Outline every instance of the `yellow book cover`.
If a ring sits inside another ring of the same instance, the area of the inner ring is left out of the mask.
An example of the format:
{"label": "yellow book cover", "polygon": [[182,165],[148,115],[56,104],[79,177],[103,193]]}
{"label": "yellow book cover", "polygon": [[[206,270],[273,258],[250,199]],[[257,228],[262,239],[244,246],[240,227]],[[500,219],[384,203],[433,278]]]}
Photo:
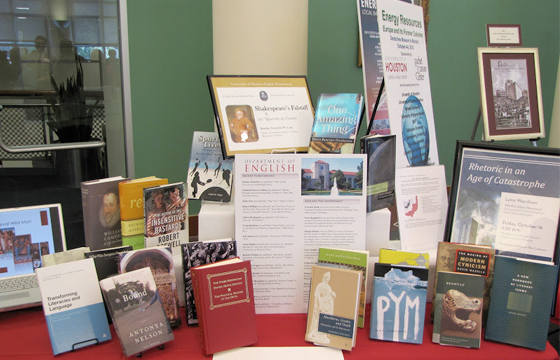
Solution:
{"label": "yellow book cover", "polygon": [[142,178],[121,182],[119,184],[119,193],[121,212],[121,220],[143,219],[143,189],[149,187],[161,185],[168,183],[168,178],[162,179],[154,176]]}
{"label": "yellow book cover", "polygon": [[142,234],[143,236],[144,232],[144,219],[136,219],[132,220],[127,220],[121,221],[122,232],[122,236],[132,236]]}
{"label": "yellow book cover", "polygon": [[397,265],[416,266],[420,266],[424,267],[429,268],[429,253],[408,252],[399,250],[387,249],[380,249],[379,263],[392,264]]}

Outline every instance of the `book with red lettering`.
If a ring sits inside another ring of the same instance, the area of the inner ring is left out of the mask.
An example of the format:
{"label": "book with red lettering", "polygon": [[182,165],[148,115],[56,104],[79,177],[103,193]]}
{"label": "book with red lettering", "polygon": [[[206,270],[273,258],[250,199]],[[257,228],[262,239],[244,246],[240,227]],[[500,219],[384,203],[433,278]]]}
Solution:
{"label": "book with red lettering", "polygon": [[199,323],[200,337],[203,354],[208,355],[239,347],[255,344],[257,340],[256,320],[251,268],[251,261],[241,261],[238,257],[192,268],[191,273]]}

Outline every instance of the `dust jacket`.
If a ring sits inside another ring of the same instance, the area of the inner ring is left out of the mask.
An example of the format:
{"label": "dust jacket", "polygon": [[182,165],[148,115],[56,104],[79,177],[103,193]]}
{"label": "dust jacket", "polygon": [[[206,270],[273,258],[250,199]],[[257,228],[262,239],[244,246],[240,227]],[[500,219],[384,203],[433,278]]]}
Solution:
{"label": "dust jacket", "polygon": [[183,275],[185,293],[186,315],[186,320],[188,325],[194,325],[198,324],[198,320],[191,274],[191,268],[233,258],[237,256],[236,241],[231,239],[221,239],[223,240],[200,241],[187,243],[182,245]]}
{"label": "dust jacket", "polygon": [[356,335],[361,287],[361,271],[343,269],[314,265],[311,271],[311,284],[305,340],[318,345],[332,347],[350,351],[356,345]]}
{"label": "dust jacket", "polygon": [[423,336],[429,270],[424,267],[415,267],[399,265],[376,263],[374,269],[370,330],[369,339],[422,344]]}
{"label": "dust jacket", "polygon": [[371,212],[389,207],[394,204],[395,192],[395,177],[396,155],[396,135],[368,135],[360,138],[360,149],[362,153],[367,155],[368,170],[367,175],[367,213]]}
{"label": "dust jacket", "polygon": [[111,339],[111,335],[95,268],[93,259],[84,259],[76,261],[45,267],[37,268],[36,272],[38,285],[41,292],[42,303],[54,355],[106,341]]}
{"label": "dust jacket", "polygon": [[196,267],[191,269],[191,273],[197,308],[201,346],[204,354],[209,355],[222,351],[254,344],[258,341],[251,269],[251,261],[242,261],[238,258],[234,258]]}
{"label": "dust jacket", "polygon": [[486,339],[543,351],[545,350],[547,341],[551,307],[555,288],[553,284],[557,281],[558,267],[550,263],[536,262],[502,256],[496,256],[495,260],[494,273],[485,337]]}
{"label": "dust jacket", "polygon": [[153,276],[149,268],[145,267],[140,269],[111,277],[99,282],[103,295],[111,314],[114,326],[121,343],[125,356],[130,356],[161,345],[174,339],[172,331],[161,302]]}
{"label": "dust jacket", "polygon": [[445,272],[439,272],[436,285],[436,295],[434,305],[434,321],[432,339],[433,343],[462,347],[479,348],[481,340],[484,286],[485,278],[479,275],[467,274],[443,271]]}

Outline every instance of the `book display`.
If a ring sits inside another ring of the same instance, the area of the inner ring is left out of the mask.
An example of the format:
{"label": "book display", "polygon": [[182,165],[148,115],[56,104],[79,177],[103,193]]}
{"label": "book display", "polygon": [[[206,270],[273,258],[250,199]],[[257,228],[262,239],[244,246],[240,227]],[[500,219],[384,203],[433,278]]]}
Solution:
{"label": "book display", "polygon": [[[486,23],[503,19],[481,10],[505,7],[478,2],[432,1],[433,25],[427,45],[428,0],[359,0],[343,5],[339,2],[304,2],[309,11],[291,11],[290,17],[310,20],[302,30],[279,15],[269,3],[217,1],[192,5],[198,31],[184,31],[172,16],[163,28],[137,19],[138,6],[150,8],[158,26],[163,14],[185,14],[184,7],[128,2],[114,22],[99,22],[102,51],[116,50],[126,76],[119,86],[130,93],[129,79],[139,66],[128,69],[128,57],[140,60],[138,42],[152,50],[154,38],[131,42],[134,52],[107,45],[105,37],[114,37],[110,27],[130,18],[121,35],[140,26],[165,32],[170,39],[187,38],[174,62],[183,64],[171,80],[160,76],[171,71],[171,66],[142,74],[161,81],[160,87],[144,86],[167,100],[145,98],[154,111],[133,111],[125,104],[123,161],[117,160],[112,107],[92,117],[102,130],[96,164],[108,165],[103,178],[86,177],[59,191],[50,191],[49,177],[60,177],[68,146],[80,145],[72,153],[86,152],[91,143],[63,144],[52,131],[41,131],[56,150],[44,150],[48,161],[30,160],[45,176],[33,194],[53,198],[57,211],[40,206],[21,216],[0,204],[0,348],[1,358],[89,360],[135,358],[207,360],[312,359],[316,360],[427,359],[560,360],[556,345],[559,301],[560,149],[544,142],[545,130],[553,135],[557,97],[550,94],[551,64],[557,66],[553,45],[545,52],[533,32],[521,40],[521,25]],[[255,68],[249,60],[263,61],[251,51],[287,53],[277,39],[291,40],[285,32],[264,31],[253,22],[272,22],[248,10],[264,7],[271,17],[305,37],[309,62],[301,76],[275,69],[271,62]],[[97,66],[71,26],[51,16],[46,31],[55,66],[60,35],[70,32],[85,63]],[[9,105],[1,105],[0,118],[0,174],[16,174],[29,162],[6,160],[2,136],[10,143]],[[88,85],[88,107],[118,101],[109,82]],[[200,8],[215,17],[219,6],[243,10],[227,21],[199,19]],[[518,8],[557,9],[560,5],[508,3],[505,21],[514,20]],[[21,43],[21,54],[33,46],[32,34],[24,32],[3,42],[4,49]],[[463,31],[469,14],[484,14],[486,32]],[[480,106],[471,140],[456,140],[467,122]],[[218,27],[246,28],[261,39],[235,38]],[[225,33],[239,54],[219,54],[217,41]],[[0,197],[4,203],[25,202],[18,194],[25,183],[9,179],[18,186],[13,197]],[[116,65],[99,57],[99,71],[108,76]],[[32,104],[25,102],[25,126],[32,127]],[[12,70],[18,54],[5,51]],[[227,70],[239,60],[249,69]],[[214,49],[214,69],[204,53]],[[447,98],[460,94],[464,108]],[[555,21],[544,21],[547,30],[560,27]],[[49,88],[25,96],[49,96]],[[444,57],[429,52],[449,47]],[[1,88],[5,97],[20,93]],[[191,20],[179,24],[191,30]],[[134,114],[134,132],[128,122]],[[526,18],[523,27],[537,20]],[[43,114],[47,119],[57,106]]]}

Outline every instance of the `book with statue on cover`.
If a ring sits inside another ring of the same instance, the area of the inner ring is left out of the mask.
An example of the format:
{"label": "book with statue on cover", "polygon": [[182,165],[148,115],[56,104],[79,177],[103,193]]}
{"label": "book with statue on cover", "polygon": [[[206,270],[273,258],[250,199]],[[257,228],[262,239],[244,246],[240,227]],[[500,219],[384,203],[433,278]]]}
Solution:
{"label": "book with statue on cover", "polygon": [[210,355],[214,353],[239,347],[251,345],[257,343],[257,329],[251,267],[251,261],[242,261],[238,258],[233,258],[191,268],[191,272],[200,331],[202,350],[205,355]]}
{"label": "book with statue on cover", "polygon": [[305,340],[316,344],[350,351],[355,346],[362,279],[362,271],[336,268],[314,265],[311,271],[311,283]]}
{"label": "book with statue on cover", "polygon": [[129,356],[140,353],[148,349],[161,345],[174,339],[173,333],[162,305],[153,276],[149,268],[145,267],[130,272],[110,277],[99,282],[105,301],[108,307],[125,356]]}
{"label": "book with statue on cover", "polygon": [[319,94],[314,120],[308,153],[311,154],[332,153],[337,154],[349,154],[354,153],[354,147],[364,108],[363,103],[363,95],[355,93],[344,93],[324,94]]}

